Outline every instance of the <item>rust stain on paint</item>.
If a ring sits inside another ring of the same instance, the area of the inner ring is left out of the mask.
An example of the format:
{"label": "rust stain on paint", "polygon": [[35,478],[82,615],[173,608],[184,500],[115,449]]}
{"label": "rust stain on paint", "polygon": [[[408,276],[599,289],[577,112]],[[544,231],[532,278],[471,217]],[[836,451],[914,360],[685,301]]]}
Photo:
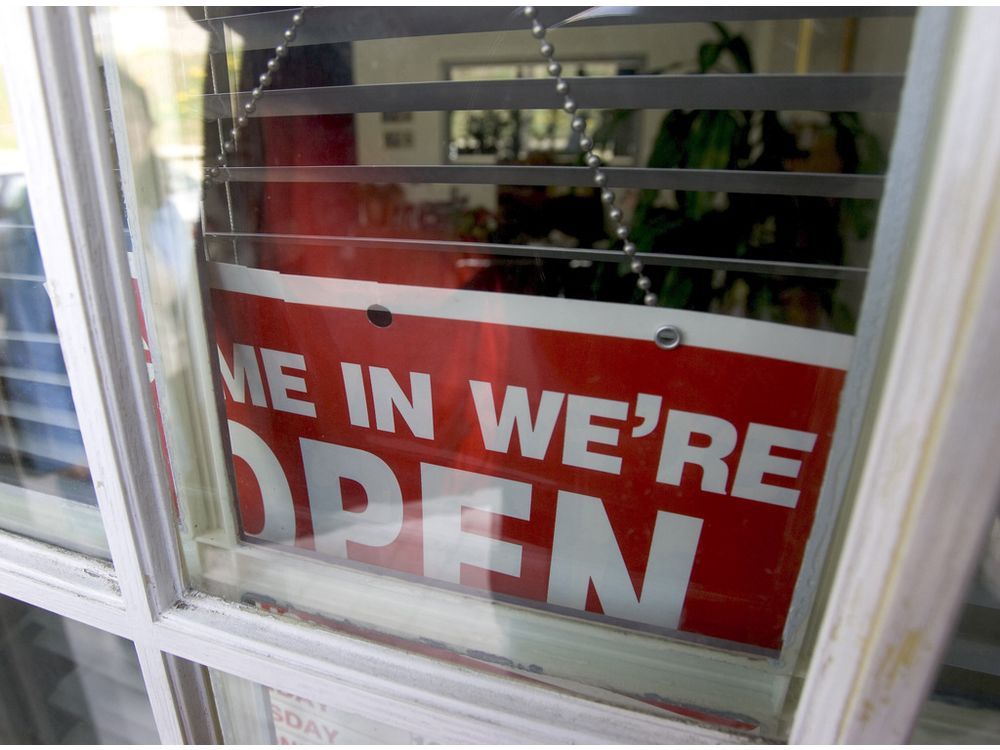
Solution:
{"label": "rust stain on paint", "polygon": [[918,629],[907,630],[898,645],[889,646],[883,658],[878,671],[879,678],[884,682],[883,691],[890,692],[899,676],[910,668],[913,664],[923,639],[923,631]]}
{"label": "rust stain on paint", "polygon": [[863,704],[862,710],[860,718],[860,722],[864,724],[868,723],[871,719],[874,711],[874,704],[869,700],[865,700]]}
{"label": "rust stain on paint", "polygon": [[[878,681],[878,694],[876,698],[881,697],[881,703],[887,703],[897,680],[902,676],[913,666],[924,637],[923,631],[919,629],[912,629],[905,632],[898,644],[893,644],[889,646],[880,662],[876,677]],[[862,704],[859,718],[860,724],[868,724],[872,719],[876,710],[875,702],[871,699],[865,699]]]}

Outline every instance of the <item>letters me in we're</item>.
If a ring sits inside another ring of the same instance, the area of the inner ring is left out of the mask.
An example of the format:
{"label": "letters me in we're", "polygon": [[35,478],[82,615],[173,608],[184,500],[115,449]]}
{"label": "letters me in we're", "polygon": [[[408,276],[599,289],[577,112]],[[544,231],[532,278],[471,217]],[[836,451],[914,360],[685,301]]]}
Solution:
{"label": "letters me in we're", "polygon": [[[659,439],[658,461],[648,467],[650,483],[680,487],[691,484],[704,492],[794,509],[800,492],[789,485],[800,476],[803,457],[816,446],[817,434],[753,422],[740,427],[719,416],[669,408],[669,394],[637,393],[628,402],[551,390],[532,393],[520,385],[468,379],[466,394],[476,421],[466,427],[492,455],[515,455],[539,462],[539,472],[553,462],[587,472],[618,476],[631,457],[619,449],[627,420],[636,423],[629,437]],[[590,590],[595,591],[606,615],[667,628],[677,628],[702,530],[702,518],[657,510],[641,588],[634,586],[604,505],[605,498],[562,489],[557,493],[546,599],[549,604],[584,611]],[[522,546],[498,533],[501,518],[532,520],[533,486],[528,482],[419,461],[419,465],[421,500],[422,573],[428,578],[460,584],[464,565],[516,577],[522,573]],[[385,456],[349,445],[304,437],[298,439],[317,553],[351,559],[353,545],[383,547],[397,541],[407,524],[401,485]],[[401,372],[356,362],[340,362],[340,373],[322,373],[326,388],[335,380],[347,409],[341,418],[353,429],[403,435],[454,451],[453,435],[435,434],[435,408],[434,387],[429,373]],[[226,399],[239,404],[315,419],[317,413],[303,355],[236,343],[228,353],[218,352]],[[247,463],[260,487],[264,524],[254,537],[287,545],[297,540],[294,502],[285,470],[266,439],[238,421],[229,420],[233,456]],[[465,509],[497,519],[495,526],[468,528],[462,522]],[[361,509],[345,501],[344,481],[359,484],[367,500]]]}

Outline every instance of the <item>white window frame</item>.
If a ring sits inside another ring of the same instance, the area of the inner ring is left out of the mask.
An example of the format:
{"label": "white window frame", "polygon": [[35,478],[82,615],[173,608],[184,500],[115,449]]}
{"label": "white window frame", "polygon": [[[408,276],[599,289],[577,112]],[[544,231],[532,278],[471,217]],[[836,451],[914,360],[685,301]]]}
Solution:
{"label": "white window frame", "polygon": [[[140,338],[88,15],[72,7],[6,10],[0,35],[15,121],[27,163],[30,196],[58,330],[114,565],[0,531],[0,592],[133,641],[160,736],[164,743],[218,742],[222,739],[205,667],[211,668],[447,742],[585,743],[743,742],[748,738],[619,708],[565,693],[470,670],[353,637],[289,622],[187,589]],[[1000,11],[974,8],[922,10],[914,44],[938,45],[939,53],[910,66],[896,143],[878,230],[887,267],[869,287],[865,316],[885,321],[884,346],[877,333],[858,343],[873,355],[867,372],[853,372],[847,387],[871,385],[871,397],[841,416],[840,433],[852,436],[841,457],[855,462],[846,491],[849,519],[807,670],[805,686],[790,726],[792,742],[904,742],[934,678],[1000,489],[1000,464],[993,455],[1000,440],[1000,401],[994,393],[1000,359],[1000,280],[1000,225],[989,217],[1000,171],[1000,132],[1000,103],[994,94],[1000,63]]]}

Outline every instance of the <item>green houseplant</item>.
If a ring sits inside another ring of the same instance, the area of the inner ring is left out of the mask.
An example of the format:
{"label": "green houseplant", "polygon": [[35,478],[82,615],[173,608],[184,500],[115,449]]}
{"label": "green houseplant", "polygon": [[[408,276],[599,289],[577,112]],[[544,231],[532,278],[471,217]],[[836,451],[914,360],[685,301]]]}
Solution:
{"label": "green houseplant", "polygon": [[[826,199],[822,197],[642,190],[635,200],[631,235],[641,252],[713,256],[717,258],[843,264],[846,238],[866,239],[874,228],[874,201]],[[671,110],[663,116],[646,166],[656,168],[781,171],[816,168],[809,163],[814,154],[800,148],[795,135],[775,111],[709,110]],[[759,318],[846,331],[853,330],[853,314],[837,300],[835,280],[652,265],[646,267],[662,306],[723,311]],[[825,113],[814,127],[827,151],[825,168],[849,173],[882,171],[885,159],[876,139],[863,128],[857,113]],[[731,34],[723,24],[713,24],[717,38],[700,46],[697,63],[698,75],[717,71],[753,73],[754,67],[749,46],[744,36]],[[598,299],[638,298],[624,263],[616,269],[605,267],[596,270],[593,291]],[[610,137],[608,130],[595,134],[597,139]],[[610,123],[621,121],[625,113],[608,119]]]}

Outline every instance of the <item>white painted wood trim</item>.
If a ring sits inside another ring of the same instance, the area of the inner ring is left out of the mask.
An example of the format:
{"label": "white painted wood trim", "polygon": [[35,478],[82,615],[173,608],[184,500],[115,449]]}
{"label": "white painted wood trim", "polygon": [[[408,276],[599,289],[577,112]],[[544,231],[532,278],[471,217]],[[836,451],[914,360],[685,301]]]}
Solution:
{"label": "white painted wood trim", "polygon": [[[151,283],[155,265],[149,256],[155,255],[140,207],[139,193],[153,188],[136,180],[133,167],[135,150],[143,151],[149,144],[130,143],[128,119],[138,117],[149,117],[148,113],[138,111],[137,103],[123,94],[121,73],[115,48],[112,17],[116,11],[108,7],[95,8],[96,31],[103,42],[104,83],[107,93],[118,161],[120,184],[127,216],[133,217],[128,228],[131,244],[129,255],[130,274],[137,284],[146,325],[145,330],[151,366],[146,366],[158,390],[158,410],[173,474],[182,525],[192,535],[220,527],[236,538],[238,525],[229,508],[234,506],[229,473],[229,458],[222,441],[220,419],[209,419],[199,426],[205,434],[192,433],[182,410],[176,408],[177,401],[212,404],[220,402],[213,387],[219,379],[212,367],[209,326],[189,325],[186,329],[189,359],[183,364],[172,362],[159,343],[159,334],[175,327],[185,325],[175,317],[154,314],[159,300],[152,294],[157,285]],[[201,304],[201,289],[186,289],[182,304],[190,320],[206,320]],[[190,377],[175,381],[170,374],[179,367],[190,370]],[[192,236],[190,251],[193,255],[195,248]]]}
{"label": "white painted wood trim", "polygon": [[162,742],[184,742],[188,728],[210,713],[201,706],[197,715],[182,715],[186,703],[176,700],[166,661],[149,636],[153,620],[180,597],[184,585],[170,497],[142,350],[115,183],[88,11],[77,8],[19,8],[7,12],[0,37],[10,60],[16,60],[16,75],[8,76],[14,118],[29,169],[26,176],[51,301],[101,513],[147,691]]}
{"label": "white painted wood trim", "polygon": [[165,651],[265,686],[280,689],[371,719],[401,727],[443,743],[536,743],[551,744],[574,743],[720,743],[749,742],[753,739],[603,704],[511,677],[485,673],[350,636],[308,627],[201,594],[189,594],[179,608],[166,612],[154,626],[157,645]]}
{"label": "white painted wood trim", "polygon": [[126,615],[124,606],[112,568],[109,563],[0,530],[0,594],[11,597],[125,638],[132,638],[132,626]]}
{"label": "white painted wood trim", "polygon": [[935,676],[996,503],[1000,472],[995,450],[1000,441],[1000,401],[996,393],[1000,363],[1000,233],[996,209],[1000,186],[1000,101],[996,96],[996,77],[1000,67],[1000,10],[975,7],[959,11],[954,51],[930,150],[929,173],[922,187],[923,218],[912,229],[912,253],[901,302],[890,325],[894,335],[845,545],[791,736],[793,743],[904,743]]}
{"label": "white painted wood trim", "polygon": [[233,601],[253,599],[283,603],[291,599],[299,613],[316,613],[333,621],[362,623],[374,633],[421,642],[442,643],[457,653],[480,653],[482,663],[492,654],[519,664],[540,665],[538,680],[554,683],[575,682],[595,699],[622,704],[624,695],[649,692],[672,702],[761,723],[761,733],[775,737],[778,728],[773,718],[779,713],[789,678],[768,657],[731,651],[724,642],[684,641],[622,628],[606,623],[498,601],[476,594],[423,584],[370,570],[356,569],[258,544],[242,544],[231,550],[200,539],[198,543],[203,585],[213,593]]}
{"label": "white painted wood trim", "polygon": [[[169,496],[148,391],[147,369],[141,354],[134,301],[121,229],[122,220],[110,165],[107,134],[86,13],[37,8],[18,15],[5,26],[7,44],[17,47],[18,75],[11,78],[11,91],[24,86],[13,109],[30,167],[27,178],[48,289],[109,544],[128,606],[144,601],[151,617],[174,602],[182,589],[179,560],[169,558],[173,533]],[[145,544],[137,545],[132,526],[145,537]]]}

